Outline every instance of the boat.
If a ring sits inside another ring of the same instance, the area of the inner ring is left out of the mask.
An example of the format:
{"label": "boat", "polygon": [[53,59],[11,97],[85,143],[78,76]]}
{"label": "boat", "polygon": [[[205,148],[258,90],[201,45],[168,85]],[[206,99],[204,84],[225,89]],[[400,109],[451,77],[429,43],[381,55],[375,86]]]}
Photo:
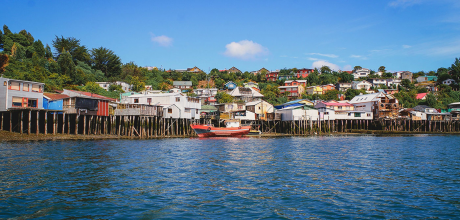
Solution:
{"label": "boat", "polygon": [[260,125],[258,124],[253,124],[252,123],[251,128],[248,134],[249,135],[259,135],[263,133],[260,130]]}
{"label": "boat", "polygon": [[226,127],[215,127],[212,125],[204,125],[202,124],[190,125],[193,130],[197,133],[198,137],[236,137],[245,135],[249,133],[251,126],[241,126],[239,120],[231,119],[230,120],[226,120],[225,123]]}

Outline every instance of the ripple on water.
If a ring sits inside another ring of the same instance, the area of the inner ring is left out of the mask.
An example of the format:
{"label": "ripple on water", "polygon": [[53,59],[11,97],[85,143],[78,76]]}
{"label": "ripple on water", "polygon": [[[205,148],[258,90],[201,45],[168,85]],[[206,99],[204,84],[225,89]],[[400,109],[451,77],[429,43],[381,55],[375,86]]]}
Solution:
{"label": "ripple on water", "polygon": [[5,142],[0,144],[0,218],[223,218],[437,218],[455,218],[460,215],[460,161],[459,136],[445,136],[419,135],[415,136],[342,136],[294,138],[239,138],[77,141]]}

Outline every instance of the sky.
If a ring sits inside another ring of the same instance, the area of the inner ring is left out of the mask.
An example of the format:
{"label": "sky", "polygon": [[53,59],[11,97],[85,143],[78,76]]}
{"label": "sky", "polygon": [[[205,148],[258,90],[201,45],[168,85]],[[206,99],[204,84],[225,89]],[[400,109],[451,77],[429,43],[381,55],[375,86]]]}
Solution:
{"label": "sky", "polygon": [[194,1],[125,1],[112,0],[98,1],[0,0],[0,25],[6,24],[13,33],[25,29],[45,44],[51,45],[56,36],[75,37],[89,49],[103,47],[110,49],[121,58],[123,63],[133,62],[140,66],[153,66],[166,69],[184,69],[196,66],[208,73],[210,69],[228,69],[234,66],[242,71],[255,71],[263,67],[273,71],[284,68],[319,68],[325,65],[335,70],[351,70],[355,66],[359,66],[377,71],[380,66],[385,66],[387,71],[435,71],[441,67],[450,67],[460,53],[460,0],[357,0],[237,1],[202,0]]}

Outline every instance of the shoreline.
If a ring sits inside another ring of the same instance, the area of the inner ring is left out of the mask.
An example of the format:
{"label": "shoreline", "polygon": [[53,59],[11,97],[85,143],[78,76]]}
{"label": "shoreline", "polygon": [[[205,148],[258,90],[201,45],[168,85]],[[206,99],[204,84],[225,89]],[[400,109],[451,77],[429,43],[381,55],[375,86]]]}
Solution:
{"label": "shoreline", "polygon": [[[117,140],[115,139],[124,140],[143,140],[154,139],[177,138],[199,138],[196,136],[179,136],[157,137],[153,137],[145,138],[124,136],[110,135],[85,135],[63,134],[38,134],[40,135],[32,134],[23,134],[6,131],[0,131],[0,142],[21,141],[35,141],[58,140]],[[257,135],[246,135],[245,138],[255,138],[298,137],[323,136],[351,135],[418,135],[422,134],[433,135],[460,135],[460,132],[420,132],[398,131],[365,130],[349,130],[349,132],[342,132],[326,133],[302,135],[296,134],[268,133]]]}

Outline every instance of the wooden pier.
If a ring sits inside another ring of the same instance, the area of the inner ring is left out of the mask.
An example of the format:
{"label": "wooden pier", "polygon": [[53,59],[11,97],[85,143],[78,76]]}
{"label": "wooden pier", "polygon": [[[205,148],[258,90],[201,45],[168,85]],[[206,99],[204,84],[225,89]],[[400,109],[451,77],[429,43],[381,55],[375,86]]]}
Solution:
{"label": "wooden pier", "polygon": [[[4,112],[0,112],[0,130],[32,135],[44,134],[93,135],[114,135],[122,137],[143,138],[184,137],[191,137],[196,136],[195,132],[191,129],[190,125],[194,123],[212,123],[216,126],[224,126],[216,120],[211,121],[207,119],[196,120],[165,118],[154,116],[101,116],[89,115],[67,114],[61,111],[26,109],[16,109]],[[460,122],[456,120],[430,121],[424,120],[413,120],[401,118],[395,119],[365,120],[329,120],[323,119],[314,121],[310,120],[282,121],[278,120],[266,121],[260,120],[251,122],[254,124],[258,124],[261,131],[266,134],[309,135],[319,134],[348,133],[354,130],[367,130],[397,132],[440,133],[454,133],[460,131]],[[243,121],[242,123],[250,124],[251,121]]]}

